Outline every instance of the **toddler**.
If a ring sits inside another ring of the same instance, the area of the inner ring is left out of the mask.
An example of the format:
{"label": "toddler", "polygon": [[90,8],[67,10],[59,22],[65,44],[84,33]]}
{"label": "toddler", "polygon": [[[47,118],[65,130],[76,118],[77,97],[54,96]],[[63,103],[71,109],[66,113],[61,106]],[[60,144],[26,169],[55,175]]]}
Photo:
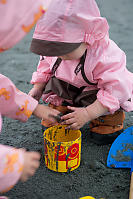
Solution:
{"label": "toddler", "polygon": [[[68,128],[77,129],[81,128],[85,123],[89,122],[91,139],[98,144],[105,144],[112,143],[117,136],[123,131],[123,124],[125,116],[124,111],[133,111],[133,74],[128,71],[126,67],[126,55],[109,37],[109,26],[106,19],[100,16],[100,12],[95,1],[96,0],[86,0],[84,4],[81,0],[74,1],[66,0],[54,0],[50,5],[45,17],[43,16],[37,23],[33,38],[31,45],[31,51],[41,56],[37,69],[33,74],[31,82],[34,86],[29,93],[31,95],[38,100],[39,100],[43,93],[43,100],[48,103],[50,107],[54,108],[60,111],[65,115],[61,117],[62,121],[62,124],[67,124]],[[47,127],[51,125],[48,121],[44,120],[43,124]]]}

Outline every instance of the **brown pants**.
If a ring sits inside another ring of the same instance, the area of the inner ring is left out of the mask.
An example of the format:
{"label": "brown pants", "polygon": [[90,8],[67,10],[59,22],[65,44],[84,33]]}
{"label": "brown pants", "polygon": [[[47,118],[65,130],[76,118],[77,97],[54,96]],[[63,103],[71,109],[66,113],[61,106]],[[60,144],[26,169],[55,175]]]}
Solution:
{"label": "brown pants", "polygon": [[123,124],[125,117],[125,113],[122,111],[117,111],[113,114],[111,114],[104,116],[102,116],[96,119],[91,121],[89,127],[90,127],[90,131],[93,132],[100,134],[110,134],[114,133],[123,129]]}
{"label": "brown pants", "polygon": [[[91,121],[89,125],[90,129],[90,131],[95,133],[102,134],[110,134],[114,133],[123,129],[123,124],[125,117],[125,113],[123,111],[119,110],[117,111],[113,114],[105,115],[107,116],[102,116],[96,119]],[[66,114],[69,112],[69,111],[66,106],[57,106],[50,104],[49,103],[49,107],[51,107],[51,108],[59,110],[61,113]],[[48,127],[52,126],[52,124],[47,120],[42,120],[42,125],[45,125],[43,126]]]}

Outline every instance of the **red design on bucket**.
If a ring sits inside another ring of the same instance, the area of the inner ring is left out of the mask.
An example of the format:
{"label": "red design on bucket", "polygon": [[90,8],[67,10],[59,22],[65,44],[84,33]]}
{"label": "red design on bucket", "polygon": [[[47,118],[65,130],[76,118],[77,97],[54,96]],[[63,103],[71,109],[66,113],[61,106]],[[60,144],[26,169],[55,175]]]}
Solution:
{"label": "red design on bucket", "polygon": [[67,153],[68,154],[69,154],[68,158],[69,160],[77,158],[78,155],[79,157],[79,144],[76,143],[74,144],[68,148]]}
{"label": "red design on bucket", "polygon": [[67,153],[68,155],[66,164],[66,168],[69,169],[70,162],[77,159],[78,160],[74,162],[76,163],[71,165],[74,165],[70,167],[72,168],[76,168],[74,167],[78,166],[79,162],[79,145],[80,144],[76,143],[74,144],[68,148]]}
{"label": "red design on bucket", "polygon": [[56,146],[55,149],[55,160],[58,161],[66,161],[66,156],[65,151],[63,146]]}
{"label": "red design on bucket", "polygon": [[[68,148],[67,153],[66,152],[64,147],[62,146],[56,146],[55,149],[55,160],[58,161],[65,161],[66,163],[66,169],[70,169],[70,164],[72,169],[73,168],[74,168],[78,166],[79,162],[79,145],[80,144],[76,143],[74,144]],[[73,161],[76,160],[75,162]]]}

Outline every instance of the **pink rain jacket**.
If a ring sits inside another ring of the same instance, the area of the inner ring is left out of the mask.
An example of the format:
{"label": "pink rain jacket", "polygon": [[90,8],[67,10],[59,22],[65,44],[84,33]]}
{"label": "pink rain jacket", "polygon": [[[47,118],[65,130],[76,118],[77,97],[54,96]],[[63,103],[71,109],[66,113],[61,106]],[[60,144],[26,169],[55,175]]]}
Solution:
{"label": "pink rain jacket", "polygon": [[[12,0],[14,1],[6,0],[0,0],[0,53],[8,49],[15,45],[21,38],[27,34],[39,18],[45,11],[45,6],[47,6],[47,0],[42,4],[43,0],[36,0],[38,1],[30,0]],[[18,90],[12,82],[6,77],[0,74],[0,132],[2,125],[2,120],[1,116],[4,116],[19,120],[23,122],[26,122],[36,107],[38,102],[29,96],[22,92]],[[21,175],[23,167],[23,152],[17,149],[8,146],[0,145],[0,192],[7,191],[14,186],[19,179]]]}
{"label": "pink rain jacket", "polygon": [[[126,111],[133,111],[133,74],[128,71],[126,67],[126,58],[125,54],[109,37],[109,32],[108,34],[109,27],[106,19],[100,16],[100,13],[95,1],[93,0],[86,0],[84,4],[81,0],[74,1],[66,0],[54,0],[50,6],[45,16],[45,21],[43,16],[38,22],[33,36],[35,39],[52,41],[76,43],[80,42],[84,42],[88,44],[84,70],[87,77],[90,82],[98,84],[96,86],[92,86],[87,84],[82,77],[81,72],[76,75],[74,71],[76,67],[80,60],[63,60],[60,65],[56,71],[55,75],[57,78],[67,82],[77,87],[86,86],[86,90],[92,90],[99,89],[97,94],[97,98],[101,104],[109,109],[110,113],[114,113],[116,111],[121,107]],[[37,71],[33,73],[32,79],[31,83],[35,84],[37,82],[46,82],[50,79],[51,75],[51,70],[57,58],[55,57],[44,57],[44,59],[41,58],[37,68]],[[52,93],[43,96],[45,101],[56,105],[60,105],[64,100]]]}

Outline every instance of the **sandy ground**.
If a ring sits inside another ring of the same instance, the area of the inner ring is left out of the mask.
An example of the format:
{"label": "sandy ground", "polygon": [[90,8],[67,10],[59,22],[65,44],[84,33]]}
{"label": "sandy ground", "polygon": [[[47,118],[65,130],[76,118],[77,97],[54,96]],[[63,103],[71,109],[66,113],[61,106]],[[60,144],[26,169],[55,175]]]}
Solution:
{"label": "sandy ground", "polygon": [[[34,177],[25,183],[19,182],[11,191],[6,194],[11,199],[77,199],[81,197],[89,195],[97,199],[103,198],[106,199],[128,199],[130,179],[130,169],[110,169],[106,167],[106,160],[111,145],[102,146],[98,146],[90,142],[89,137],[89,130],[86,125],[82,130],[82,155],[80,167],[74,171],[69,173],[56,173],[47,169],[44,162],[43,139],[40,122],[39,120],[32,116],[27,123],[22,123],[5,118],[3,118],[3,129],[0,138],[1,143],[17,147],[23,147],[29,150],[36,150],[41,152],[42,156],[40,168],[39,168]],[[133,72],[133,16],[132,12],[133,6],[133,0],[97,0],[101,11],[101,15],[106,17],[110,26],[110,37],[127,53],[127,68]],[[16,85],[19,89],[25,92],[29,91],[31,87],[30,83],[32,72],[36,70],[36,65],[38,61],[38,56],[34,55],[29,52],[29,47],[32,35],[32,32],[13,49],[0,55],[0,72],[10,78]],[[133,113],[128,113],[125,122],[125,128],[132,125],[133,121]]]}

